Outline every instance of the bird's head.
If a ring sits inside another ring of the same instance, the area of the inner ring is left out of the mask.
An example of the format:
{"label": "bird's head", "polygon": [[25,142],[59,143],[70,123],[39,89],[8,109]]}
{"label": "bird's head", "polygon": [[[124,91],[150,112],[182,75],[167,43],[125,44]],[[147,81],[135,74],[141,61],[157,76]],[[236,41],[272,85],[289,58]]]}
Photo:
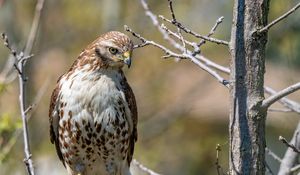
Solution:
{"label": "bird's head", "polygon": [[126,35],[120,32],[115,31],[111,31],[102,35],[92,43],[88,46],[89,49],[92,55],[93,55],[98,59],[105,65],[112,68],[121,68],[125,65],[127,65],[129,69],[131,65],[131,58],[133,47],[133,43],[130,38]]}

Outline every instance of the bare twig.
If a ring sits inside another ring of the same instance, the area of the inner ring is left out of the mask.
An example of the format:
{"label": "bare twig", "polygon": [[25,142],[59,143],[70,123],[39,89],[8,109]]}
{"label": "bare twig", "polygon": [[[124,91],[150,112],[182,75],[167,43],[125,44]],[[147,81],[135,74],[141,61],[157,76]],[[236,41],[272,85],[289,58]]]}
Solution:
{"label": "bare twig", "polygon": [[135,48],[142,47],[149,45],[152,45],[164,51],[167,56],[170,56],[178,58],[186,59],[187,58],[180,54],[178,54],[176,53],[159,44],[156,43],[156,42],[148,40],[143,37],[139,34],[135,32],[130,28],[126,25],[125,24],[124,29],[128,32],[129,32],[134,36],[141,40],[142,43],[136,46]]}
{"label": "bare twig", "polygon": [[280,99],[300,89],[300,82],[297,83],[286,88],[282,90],[271,96],[263,101],[262,107],[267,108],[274,103]]}
{"label": "bare twig", "polygon": [[[147,175],[161,175],[151,170],[143,165],[136,160],[134,158],[131,163],[131,167],[134,168],[136,168],[135,172],[136,171],[140,171],[144,174]],[[135,174],[134,172],[133,174]]]}
{"label": "bare twig", "polygon": [[289,109],[280,109],[274,108],[270,108],[269,107],[268,112],[281,112],[285,113],[290,112],[295,112],[293,110]]}
{"label": "bare twig", "polygon": [[219,155],[221,151],[221,146],[222,145],[218,144],[216,146],[216,159],[215,166],[216,164],[217,174],[220,175],[224,175],[225,173],[223,171],[221,166],[219,162]]}
{"label": "bare twig", "polygon": [[[283,175],[290,174],[290,170],[296,165],[298,161],[299,153],[295,152],[291,147],[288,147],[283,158],[282,159],[278,173],[278,175]],[[296,145],[295,146],[296,148],[300,148],[300,143],[298,140],[300,139],[299,135],[300,129],[300,122],[298,122],[298,124],[295,130],[292,138],[290,142],[290,144]]]}
{"label": "bare twig", "polygon": [[268,148],[266,147],[265,149],[266,153],[272,157],[272,158],[280,163],[281,163],[281,158],[279,157],[273,152]]}
{"label": "bare twig", "polygon": [[17,71],[18,71],[19,83],[19,101],[21,114],[22,120],[23,136],[25,157],[24,162],[26,166],[28,174],[30,175],[34,175],[34,170],[33,163],[31,157],[31,153],[29,143],[28,130],[26,113],[25,112],[26,109],[25,104],[25,97],[26,99],[25,90],[25,81],[26,83],[25,73],[23,72],[25,63],[24,60],[24,55],[22,52],[18,53],[13,49],[11,47],[9,43],[8,38],[5,34],[1,34],[4,41],[4,45],[11,51],[11,53],[15,58],[16,62],[14,65]]}
{"label": "bare twig", "polygon": [[[208,34],[209,35],[205,35],[208,37],[212,36],[215,32],[218,26],[223,22],[224,18],[222,15],[221,17],[219,17],[216,21],[215,25],[213,26]],[[202,39],[198,44],[199,47],[207,42],[205,41],[207,40]]]}
{"label": "bare twig", "polygon": [[10,50],[11,54],[15,57],[17,57],[17,52],[12,48],[10,43],[9,42],[7,35],[4,33],[1,34],[1,35],[3,42],[4,46],[5,46]]}
{"label": "bare twig", "polygon": [[296,148],[294,144],[289,143],[284,137],[280,136],[279,135],[279,140],[283,142],[281,143],[284,143],[287,147],[291,148],[294,152],[299,153],[300,153],[300,150],[297,148]]}
{"label": "bare twig", "polygon": [[[151,20],[153,24],[159,31],[163,36],[164,39],[170,43],[173,47],[182,52],[184,51],[184,48],[179,44],[171,38],[169,36],[170,33],[166,32],[166,29],[163,29],[159,23],[159,22],[156,15],[150,10],[148,5],[145,0],[140,0],[141,3],[144,9],[146,14]],[[227,74],[231,73],[228,67],[225,67],[214,62],[207,58],[202,55],[196,55],[195,58],[202,62],[208,67],[222,72]],[[282,104],[289,109],[293,110],[292,111],[300,114],[300,104],[296,102],[285,97],[281,98],[278,102]],[[265,88],[265,92],[272,95],[277,93],[276,91],[271,88],[266,86]],[[187,50],[187,54],[192,55],[192,52],[188,51]]]}
{"label": "bare twig", "polygon": [[163,20],[172,24],[183,30],[185,32],[194,36],[194,37],[204,39],[204,40],[212,42],[217,44],[221,44],[227,46],[229,45],[229,42],[227,41],[222,40],[210,37],[209,37],[202,35],[199,34],[185,27],[180,23],[178,21],[174,22],[173,20],[168,19],[161,15],[158,16]]}
{"label": "bare twig", "polygon": [[[170,43],[170,45],[174,47],[176,49],[182,52],[184,52],[185,48],[184,48],[174,40],[171,38],[170,38],[168,33],[163,29],[159,23],[157,16],[151,11],[148,5],[145,0],[140,0],[141,3],[143,8],[144,8],[146,16],[148,16],[151,20],[153,24],[158,30],[162,35],[165,40]],[[201,61],[207,66],[215,69],[224,73],[229,74],[230,71],[228,67],[225,67],[218,64],[210,60],[202,55],[195,55],[195,57]],[[192,55],[192,52],[188,51],[186,53]]]}
{"label": "bare twig", "polygon": [[[40,18],[42,11],[44,3],[44,0],[38,0],[37,5],[36,3],[34,18],[31,27],[28,39],[27,40],[26,45],[24,50],[24,54],[26,57],[29,56],[33,46],[35,40],[37,35],[37,30],[40,22]],[[7,84],[13,81],[17,76],[16,72],[11,70],[17,67],[14,65],[15,61],[14,56],[9,56],[9,57],[6,62],[4,67],[0,74],[0,83],[5,84]]]}
{"label": "bare twig", "polygon": [[287,12],[281,16],[274,20],[266,26],[261,29],[258,30],[259,33],[264,32],[268,30],[274,25],[286,18],[291,14],[297,10],[300,6],[300,2],[297,4],[291,9]]}
{"label": "bare twig", "polygon": [[296,172],[300,170],[300,164],[299,164],[295,166],[290,169],[290,173],[292,173]]}
{"label": "bare twig", "polygon": [[[47,79],[39,90],[33,101],[32,105],[31,105],[26,109],[25,113],[27,117],[27,121],[29,121],[31,119],[32,115],[37,108],[37,107],[40,103],[42,97],[45,93],[47,89],[49,86],[49,78],[47,78]],[[0,156],[0,165],[7,156],[8,155],[22,133],[22,128],[19,128],[15,130],[13,134],[10,138],[7,144],[2,148]]]}
{"label": "bare twig", "polygon": [[[219,18],[218,18],[215,24],[211,29],[210,32],[205,36],[209,37],[214,34],[216,30],[220,23],[221,24],[223,21],[224,17],[223,16]],[[192,55],[194,56],[200,54],[201,52],[200,47],[207,42],[205,41],[207,40],[201,39],[199,43],[197,45],[198,47],[194,49],[194,51]]]}
{"label": "bare twig", "polygon": [[[177,23],[177,22],[173,8],[173,7],[172,3],[173,4],[172,0],[168,0],[169,4],[169,8],[171,13],[172,18],[172,22]],[[184,49],[184,53],[188,52],[187,51],[185,44],[185,42],[181,32],[181,30],[178,26],[177,28],[177,31],[180,39],[182,43],[182,45]]]}
{"label": "bare twig", "polygon": [[[278,100],[278,102],[282,104],[284,106],[299,114],[300,114],[300,104],[296,102],[285,97]],[[271,88],[269,87],[265,87],[264,89],[266,93],[273,95],[278,93],[277,92]]]}
{"label": "bare twig", "polygon": [[139,34],[138,34],[131,29],[127,26],[125,26],[125,30],[128,32],[129,32],[134,36],[141,40],[142,43],[138,46],[142,47],[148,45],[152,45],[163,50],[166,54],[167,55],[163,57],[166,58],[171,57],[183,59],[189,59],[194,63],[207,72],[220,82],[222,84],[227,87],[229,87],[229,82],[223,78],[215,71],[211,69],[194,57],[190,54],[185,53],[181,54],[178,54],[157,43],[153,41],[150,41],[146,39]]}
{"label": "bare twig", "polygon": [[31,28],[27,42],[25,47],[24,54],[25,56],[30,55],[30,53],[32,49],[33,45],[37,35],[37,30],[39,25],[41,14],[44,4],[44,0],[38,0],[37,5],[36,3],[34,18],[32,23]]}
{"label": "bare twig", "polygon": [[[187,44],[193,47],[198,47],[197,44],[198,43],[187,41],[189,40],[184,40],[186,39],[182,38],[182,34],[181,36],[167,28],[163,23],[161,26],[162,30],[163,28],[166,32],[166,33],[180,40],[186,44]],[[184,44],[182,47],[186,48],[185,47]],[[180,51],[182,51],[181,48]]]}

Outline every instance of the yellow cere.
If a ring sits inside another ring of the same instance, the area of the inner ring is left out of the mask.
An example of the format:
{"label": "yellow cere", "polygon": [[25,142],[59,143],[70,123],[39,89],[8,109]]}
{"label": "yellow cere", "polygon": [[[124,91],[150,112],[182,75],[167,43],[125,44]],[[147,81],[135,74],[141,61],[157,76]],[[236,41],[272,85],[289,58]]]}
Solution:
{"label": "yellow cere", "polygon": [[128,51],[124,53],[123,56],[126,58],[130,56],[130,51],[129,53]]}

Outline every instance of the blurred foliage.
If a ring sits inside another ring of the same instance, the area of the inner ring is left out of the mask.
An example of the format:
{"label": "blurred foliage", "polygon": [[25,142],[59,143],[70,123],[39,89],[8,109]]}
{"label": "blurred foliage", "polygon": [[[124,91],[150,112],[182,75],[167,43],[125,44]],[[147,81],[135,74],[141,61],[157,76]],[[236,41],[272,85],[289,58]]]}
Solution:
{"label": "blurred foliage", "polygon": [[5,113],[0,116],[0,133],[2,136],[2,133],[7,132],[11,132],[18,128],[20,128],[22,125],[21,121],[17,121],[13,120],[11,115],[7,113]]}
{"label": "blurred foliage", "polygon": [[5,90],[6,88],[6,84],[0,83],[0,97],[1,95]]}
{"label": "blurred foliage", "polygon": [[[155,48],[150,47],[135,50],[132,68],[125,72],[137,98],[139,117],[139,137],[136,147],[135,157],[149,167],[163,174],[217,174],[215,165],[216,157],[215,144],[222,145],[220,163],[225,172],[228,166],[228,142],[228,90],[222,87],[203,71],[193,64],[187,61],[175,62],[171,59],[166,60],[160,59],[163,53]],[[33,158],[38,174],[65,174],[65,170],[56,155],[54,146],[49,142],[48,125],[48,110],[50,95],[58,77],[67,70],[82,49],[101,34],[110,30],[116,30],[123,31],[123,24],[127,25],[147,38],[168,45],[145,14],[138,0],[79,0],[75,1],[65,0],[46,0],[41,22],[33,52],[35,56],[28,61],[27,72],[28,77],[27,86],[28,95],[27,104],[31,104],[36,94],[47,78],[51,78],[51,84],[29,122],[30,140],[33,152]],[[277,89],[283,88],[293,82],[299,81],[300,54],[299,11],[270,29],[267,51],[267,60],[266,83]],[[213,37],[229,40],[232,20],[232,1],[222,0],[174,0],[174,8],[178,20],[188,27],[202,34],[207,34],[219,16],[225,16],[224,20]],[[8,85],[0,85],[0,149],[4,147],[3,143],[16,142],[8,154],[4,162],[0,162],[0,175],[25,174],[23,163],[23,146],[21,137],[14,138],[13,134],[20,125],[20,120],[18,108],[18,89],[16,81]],[[0,0],[0,32],[6,32],[15,47],[19,50],[23,49],[27,39],[33,16],[36,1],[22,0]],[[270,113],[267,122],[267,145],[282,157],[285,147],[277,141],[279,133],[288,139],[297,122],[295,115]],[[202,47],[202,54],[223,65],[229,65],[229,53],[226,47],[213,44],[209,42]],[[285,12],[295,4],[298,0],[271,1],[269,22]],[[157,14],[161,14],[170,18],[167,1],[148,0],[150,8]],[[0,45],[0,73],[9,54],[5,47]],[[149,133],[157,127],[152,125],[160,125],[163,129],[153,137],[149,137]],[[279,165],[267,157],[272,167],[276,171]],[[295,93],[292,98],[300,101],[300,93]],[[185,34],[183,35],[196,42],[199,40]],[[163,116],[157,114],[164,111]],[[176,115],[171,111],[179,111]],[[149,125],[155,119],[156,123]],[[173,109],[168,112],[166,109]],[[132,37],[134,41],[139,41]]]}

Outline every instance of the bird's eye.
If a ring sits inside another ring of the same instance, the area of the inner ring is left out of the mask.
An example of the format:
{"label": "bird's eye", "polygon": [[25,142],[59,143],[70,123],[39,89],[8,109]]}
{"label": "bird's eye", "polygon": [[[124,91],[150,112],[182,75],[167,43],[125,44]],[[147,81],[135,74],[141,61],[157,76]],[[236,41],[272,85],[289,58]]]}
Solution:
{"label": "bird's eye", "polygon": [[110,46],[109,51],[110,53],[114,55],[118,53],[118,49],[111,47]]}

